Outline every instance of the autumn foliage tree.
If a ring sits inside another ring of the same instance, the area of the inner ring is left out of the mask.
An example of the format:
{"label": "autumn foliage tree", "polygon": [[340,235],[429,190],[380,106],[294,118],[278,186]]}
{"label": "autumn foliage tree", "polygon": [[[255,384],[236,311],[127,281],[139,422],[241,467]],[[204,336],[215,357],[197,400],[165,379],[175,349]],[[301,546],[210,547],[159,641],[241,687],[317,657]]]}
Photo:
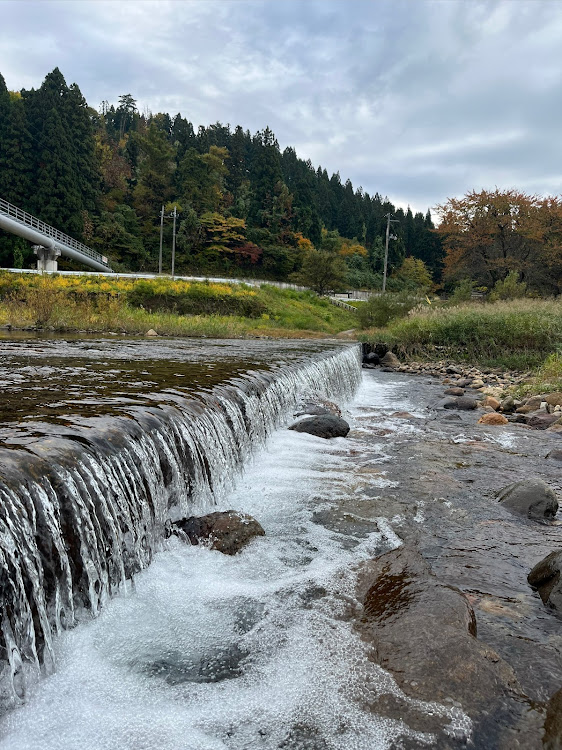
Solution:
{"label": "autumn foliage tree", "polygon": [[558,293],[562,290],[562,200],[556,197],[543,198],[515,190],[497,190],[491,191],[470,192],[461,198],[452,198],[437,208],[441,221],[438,231],[442,238],[446,254],[444,276],[446,281],[458,281],[466,277],[490,288],[514,272],[530,287],[543,292]]}

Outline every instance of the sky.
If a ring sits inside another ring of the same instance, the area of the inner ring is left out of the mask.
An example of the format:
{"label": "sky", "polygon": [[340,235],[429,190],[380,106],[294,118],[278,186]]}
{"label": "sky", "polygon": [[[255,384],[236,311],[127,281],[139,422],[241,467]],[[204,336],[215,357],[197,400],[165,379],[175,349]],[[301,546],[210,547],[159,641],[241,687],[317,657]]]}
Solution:
{"label": "sky", "polygon": [[472,190],[514,187],[540,196],[562,192],[562,0],[240,0],[0,0],[0,70],[10,90],[38,88],[46,74],[58,65],[69,84],[76,81],[91,107],[98,109],[103,99],[116,104],[120,94],[132,93],[141,111],[180,113],[196,126],[220,122],[254,131],[270,126],[282,147],[293,146],[299,156],[351,180],[355,188],[389,197],[396,204],[420,212]]}

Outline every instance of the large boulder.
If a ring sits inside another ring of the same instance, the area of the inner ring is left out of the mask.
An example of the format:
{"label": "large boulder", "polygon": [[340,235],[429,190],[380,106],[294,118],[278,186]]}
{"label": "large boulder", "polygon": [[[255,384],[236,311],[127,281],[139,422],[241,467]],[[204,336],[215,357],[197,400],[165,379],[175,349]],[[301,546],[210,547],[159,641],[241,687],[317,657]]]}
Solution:
{"label": "large boulder", "polygon": [[323,438],[328,439],[336,437],[345,437],[349,433],[350,425],[342,418],[332,414],[320,415],[307,418],[295,423],[288,428],[291,430],[311,434]]}
{"label": "large boulder", "polygon": [[545,558],[535,565],[529,574],[527,580],[532,587],[537,590],[544,604],[546,604],[556,609],[558,613],[562,614],[562,584],[561,580],[562,564],[562,550],[558,550],[551,553]]}
{"label": "large boulder", "polygon": [[[400,547],[364,565],[360,573],[358,597],[364,606],[356,624],[364,640],[372,645],[372,658],[392,674],[404,692],[417,700],[460,703],[471,718],[483,721],[474,738],[475,747],[482,735],[489,738],[498,730],[495,717],[502,712],[513,690],[517,690],[517,681],[513,671],[494,650],[477,640],[474,612],[468,600],[460,590],[439,581],[432,573],[427,563],[413,547]],[[493,740],[485,747],[497,747]]]}
{"label": "large boulder", "polygon": [[191,544],[196,545],[202,543],[214,550],[230,555],[236,554],[255,537],[264,535],[265,531],[256,519],[249,515],[230,510],[222,512],[215,512],[202,516],[194,516],[172,523],[168,530],[168,535],[173,534],[188,540]]}
{"label": "large boulder", "polygon": [[498,501],[511,512],[542,522],[552,520],[558,511],[558,502],[555,492],[542,480],[534,478],[515,482],[501,489],[498,494]]}

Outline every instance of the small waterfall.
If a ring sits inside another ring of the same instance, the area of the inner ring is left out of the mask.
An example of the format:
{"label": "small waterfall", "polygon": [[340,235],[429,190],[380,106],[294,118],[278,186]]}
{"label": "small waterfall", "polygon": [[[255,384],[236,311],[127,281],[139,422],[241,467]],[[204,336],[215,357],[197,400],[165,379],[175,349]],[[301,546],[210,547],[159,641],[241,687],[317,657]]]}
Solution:
{"label": "small waterfall", "polygon": [[99,428],[72,426],[67,436],[43,439],[21,449],[0,448],[0,706],[7,707],[25,699],[26,683],[54,670],[53,635],[74,626],[84,610],[95,616],[108,598],[125,589],[134,574],[148,565],[163,536],[166,520],[205,511],[228,490],[254,447],[262,443],[270,432],[284,420],[304,392],[320,392],[329,398],[348,400],[355,392],[361,376],[359,347],[352,346],[317,355],[305,364],[295,364],[266,371],[251,371],[192,399],[176,397],[153,407],[130,407],[127,415],[101,419]]}

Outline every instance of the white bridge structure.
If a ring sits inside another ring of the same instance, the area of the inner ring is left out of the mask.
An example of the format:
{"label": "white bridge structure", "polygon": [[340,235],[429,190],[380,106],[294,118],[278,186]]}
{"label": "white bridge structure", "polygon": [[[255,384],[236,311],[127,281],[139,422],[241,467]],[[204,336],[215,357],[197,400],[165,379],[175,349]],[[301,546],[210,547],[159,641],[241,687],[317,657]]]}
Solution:
{"label": "white bridge structure", "polygon": [[21,209],[0,198],[0,228],[34,243],[34,251],[37,256],[37,270],[52,273],[57,271],[57,258],[61,256],[68,257],[102,272],[112,272],[108,259],[90,248]]}

